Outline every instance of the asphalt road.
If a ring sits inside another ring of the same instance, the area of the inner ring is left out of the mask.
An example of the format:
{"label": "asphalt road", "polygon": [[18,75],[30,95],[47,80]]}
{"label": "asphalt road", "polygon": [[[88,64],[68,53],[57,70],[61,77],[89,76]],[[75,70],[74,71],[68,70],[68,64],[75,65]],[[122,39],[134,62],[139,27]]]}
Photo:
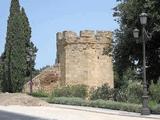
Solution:
{"label": "asphalt road", "polygon": [[0,111],[0,120],[46,120],[48,119],[44,119],[33,117],[28,116],[17,114],[8,112]]}

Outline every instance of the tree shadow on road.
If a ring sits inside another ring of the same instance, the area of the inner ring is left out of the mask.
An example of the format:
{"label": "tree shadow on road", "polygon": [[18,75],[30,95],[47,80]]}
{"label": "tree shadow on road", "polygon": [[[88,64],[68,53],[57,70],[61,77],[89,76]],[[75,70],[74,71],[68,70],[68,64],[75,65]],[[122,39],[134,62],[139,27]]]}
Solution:
{"label": "tree shadow on road", "polygon": [[[49,119],[34,117],[25,115],[14,113],[4,111],[0,111],[0,120],[49,120]],[[56,119],[51,119],[54,120]]]}

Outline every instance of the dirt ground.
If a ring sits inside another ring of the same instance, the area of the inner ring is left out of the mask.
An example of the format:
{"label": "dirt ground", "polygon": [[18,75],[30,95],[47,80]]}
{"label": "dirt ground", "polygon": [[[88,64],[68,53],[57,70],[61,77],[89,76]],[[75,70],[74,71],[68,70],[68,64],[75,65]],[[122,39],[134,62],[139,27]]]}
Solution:
{"label": "dirt ground", "polygon": [[47,106],[48,104],[48,103],[44,101],[34,97],[30,96],[26,94],[18,93],[0,93],[0,105],[4,106],[13,105],[29,106]]}

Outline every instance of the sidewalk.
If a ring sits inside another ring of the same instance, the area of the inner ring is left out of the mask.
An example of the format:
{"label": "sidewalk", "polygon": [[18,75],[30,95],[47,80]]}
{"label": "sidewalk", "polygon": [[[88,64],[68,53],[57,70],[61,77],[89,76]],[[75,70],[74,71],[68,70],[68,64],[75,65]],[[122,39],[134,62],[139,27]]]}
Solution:
{"label": "sidewalk", "polygon": [[123,111],[116,110],[106,109],[99,108],[87,107],[77,106],[65,105],[53,104],[53,106],[58,108],[69,109],[82,111],[91,112],[105,114],[113,115],[126,116],[132,117],[145,118],[157,119],[160,120],[160,115],[153,115],[155,114],[147,115],[141,115],[140,113],[136,113]]}
{"label": "sidewalk", "polygon": [[[20,115],[24,115],[28,116],[41,118],[43,120],[160,120],[160,115],[156,115],[142,116],[138,113],[134,113],[121,111],[105,109],[96,108],[86,107],[75,106],[65,105],[50,104],[49,106],[27,106],[0,106],[0,111],[8,112],[13,113]],[[19,120],[21,120],[20,118]]]}

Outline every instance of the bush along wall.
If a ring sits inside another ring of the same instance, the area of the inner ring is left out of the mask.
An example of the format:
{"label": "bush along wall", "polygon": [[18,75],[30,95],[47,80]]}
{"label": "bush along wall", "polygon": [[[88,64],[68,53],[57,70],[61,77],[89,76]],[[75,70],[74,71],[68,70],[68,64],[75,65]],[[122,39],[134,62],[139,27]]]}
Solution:
{"label": "bush along wall", "polygon": [[112,101],[108,100],[110,101],[100,100],[102,99],[90,101],[82,99],[83,98],[77,98],[73,97],[75,98],[61,97],[55,97],[51,99],[50,98],[49,103],[60,104],[70,105],[85,106],[100,108],[104,108],[108,109],[119,110],[131,112],[135,112],[139,113],[141,110],[142,105],[141,107],[141,105],[128,103],[118,102]]}
{"label": "bush along wall", "polygon": [[52,93],[51,97],[75,97],[86,98],[88,95],[88,87],[85,85],[79,85],[69,86],[70,85],[66,86],[54,89],[54,91]]}
{"label": "bush along wall", "polygon": [[[102,85],[102,86],[95,89],[89,89],[92,91],[88,92],[88,87],[84,85],[66,86],[60,88],[56,88],[52,93],[52,94],[49,99],[49,101],[50,103],[59,104],[76,105],[81,106],[87,106],[94,107],[111,109],[116,110],[122,110],[132,112],[139,112],[141,111],[142,95],[143,88],[141,83],[136,81],[130,81],[128,86],[126,87],[128,88],[123,88],[116,90],[111,89],[107,84]],[[160,84],[153,84],[153,82],[149,89],[151,98],[150,96],[149,106],[151,110],[152,113],[160,113],[160,108],[159,99],[160,101],[159,92],[159,86]],[[85,99],[88,98],[87,100]]]}

